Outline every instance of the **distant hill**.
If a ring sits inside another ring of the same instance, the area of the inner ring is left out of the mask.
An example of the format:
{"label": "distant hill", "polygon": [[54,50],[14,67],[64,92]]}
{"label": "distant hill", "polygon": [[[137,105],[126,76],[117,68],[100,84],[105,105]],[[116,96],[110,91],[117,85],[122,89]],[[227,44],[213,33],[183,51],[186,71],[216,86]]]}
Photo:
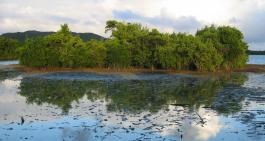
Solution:
{"label": "distant hill", "polygon": [[248,54],[253,55],[265,55],[265,51],[258,51],[248,50]]}
{"label": "distant hill", "polygon": [[[11,38],[16,39],[20,42],[23,42],[28,38],[36,37],[45,36],[55,33],[56,32],[43,32],[32,30],[30,31],[21,32],[11,33],[5,33],[0,36],[2,36]],[[82,38],[85,42],[86,41],[93,39],[100,40],[104,40],[105,38],[99,35],[92,33],[79,33],[73,32],[74,35],[79,35],[81,39]]]}

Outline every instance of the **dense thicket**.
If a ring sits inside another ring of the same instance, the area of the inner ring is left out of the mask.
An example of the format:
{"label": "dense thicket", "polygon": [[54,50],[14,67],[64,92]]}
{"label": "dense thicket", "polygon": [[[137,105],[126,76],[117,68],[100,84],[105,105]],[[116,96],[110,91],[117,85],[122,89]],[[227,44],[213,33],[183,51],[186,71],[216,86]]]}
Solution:
{"label": "dense thicket", "polygon": [[17,50],[17,49],[19,45],[17,40],[8,38],[1,36],[0,37],[0,60],[9,60],[16,59],[18,55]]}
{"label": "dense thicket", "polygon": [[108,21],[106,25],[106,32],[111,32],[111,35],[109,39],[99,41],[93,40],[85,42],[78,36],[72,35],[71,32],[66,24],[62,25],[60,30],[53,34],[43,37],[34,39],[30,39],[26,41],[24,46],[21,50],[20,59],[21,64],[32,67],[101,67],[124,68],[132,67],[141,68],[171,69],[186,70],[200,70],[213,71],[221,68],[230,69],[245,66],[248,56],[246,52],[248,47],[243,39],[243,35],[240,31],[233,27],[226,26],[216,27],[214,26],[206,27],[198,31],[195,36],[182,33],[175,33],[171,34],[167,33],[162,33],[155,29],[151,30],[136,23],[126,23],[115,21]]}
{"label": "dense thicket", "polygon": [[209,43],[213,45],[213,46],[222,57],[223,59],[221,63],[221,66],[225,68],[234,68],[241,67],[245,65],[248,59],[247,51],[248,47],[248,46],[243,40],[244,38],[242,32],[233,27],[226,26],[218,27],[212,26],[210,27],[206,27],[196,33],[196,36],[200,38],[204,43]]}

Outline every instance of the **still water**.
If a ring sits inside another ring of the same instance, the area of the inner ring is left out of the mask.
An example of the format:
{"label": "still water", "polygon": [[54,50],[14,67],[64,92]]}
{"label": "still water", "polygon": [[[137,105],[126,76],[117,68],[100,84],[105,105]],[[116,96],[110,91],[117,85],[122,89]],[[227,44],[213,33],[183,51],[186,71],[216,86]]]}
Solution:
{"label": "still water", "polygon": [[260,64],[265,65],[265,55],[249,55],[249,59],[248,64]]}
{"label": "still water", "polygon": [[191,75],[169,74],[114,74],[92,73],[61,73],[27,74],[19,72],[7,67],[0,67],[0,141],[19,141],[23,140],[38,141],[125,141],[136,141],[144,140],[157,141],[176,141],[180,140],[189,141],[212,141],[231,140],[251,141],[255,140],[260,141],[264,140],[265,136],[265,73],[239,73],[220,75]]}
{"label": "still water", "polygon": [[16,60],[12,60],[14,61],[0,61],[0,66],[6,65],[10,65],[17,64],[20,62]]}

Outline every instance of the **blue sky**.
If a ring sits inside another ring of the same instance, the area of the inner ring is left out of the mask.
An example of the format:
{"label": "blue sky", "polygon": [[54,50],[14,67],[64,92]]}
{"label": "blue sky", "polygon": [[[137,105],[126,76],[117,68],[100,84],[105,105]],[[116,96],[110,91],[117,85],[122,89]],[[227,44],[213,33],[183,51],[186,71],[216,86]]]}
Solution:
{"label": "blue sky", "polygon": [[234,26],[242,30],[245,36],[245,40],[249,43],[250,49],[261,50],[265,50],[265,0],[182,0],[0,0],[0,33],[24,31],[29,30],[52,31],[58,30],[60,24],[64,23],[68,23],[73,31],[80,32],[93,32],[107,37],[104,32],[105,22],[110,19],[114,19],[131,22],[139,22],[151,28],[157,28],[161,31],[166,32],[184,32],[195,33],[196,30],[210,24]]}

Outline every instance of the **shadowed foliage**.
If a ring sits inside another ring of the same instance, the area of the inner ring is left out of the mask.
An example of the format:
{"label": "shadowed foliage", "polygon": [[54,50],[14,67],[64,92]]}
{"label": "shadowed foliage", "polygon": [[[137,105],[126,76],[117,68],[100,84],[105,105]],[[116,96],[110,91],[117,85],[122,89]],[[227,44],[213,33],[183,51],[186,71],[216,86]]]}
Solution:
{"label": "shadowed foliage", "polygon": [[19,44],[17,40],[8,38],[3,36],[0,36],[0,60],[12,60],[17,58],[18,57],[18,53],[17,50],[19,46]]}

